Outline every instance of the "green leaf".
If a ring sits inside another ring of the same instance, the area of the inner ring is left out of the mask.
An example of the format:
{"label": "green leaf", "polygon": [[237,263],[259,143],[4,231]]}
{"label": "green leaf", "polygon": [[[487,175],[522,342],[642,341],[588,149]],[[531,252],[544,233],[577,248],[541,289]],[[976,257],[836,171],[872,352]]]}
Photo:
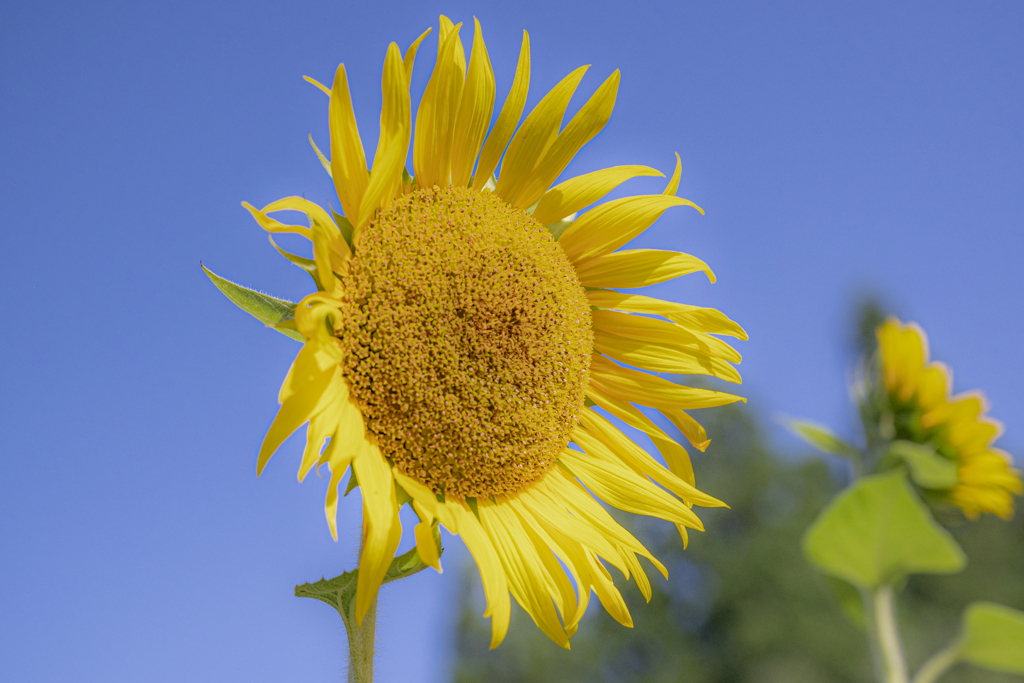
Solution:
{"label": "green leaf", "polygon": [[833,594],[843,614],[856,626],[863,632],[866,628],[866,617],[863,599],[860,591],[848,582],[832,577],[827,577]]}
{"label": "green leaf", "polygon": [[296,304],[286,300],[276,298],[245,287],[220,277],[201,264],[202,269],[223,294],[240,308],[270,327],[287,336],[300,341],[305,341],[301,334],[294,328],[294,311]]}
{"label": "green leaf", "polygon": [[[296,585],[294,589],[294,596],[317,599],[335,608],[347,623],[352,616],[358,579],[358,568],[330,579],[322,579],[315,582]],[[421,560],[415,545],[412,549],[394,558],[389,567],[383,580],[384,584],[412,576],[428,567]],[[435,519],[433,533],[440,554],[443,554],[438,524]]]}
{"label": "green leaf", "polygon": [[948,532],[935,522],[927,508],[909,486],[902,470],[889,473],[865,477],[842,493],[822,512],[804,536],[804,551],[809,560],[827,574],[843,579],[861,588],[872,589],[895,583],[910,573],[956,573],[966,564],[964,554]]}
{"label": "green leaf", "polygon": [[975,602],[968,606],[963,619],[963,633],[958,652],[959,658],[977,666],[1008,673],[1024,674],[1024,612],[991,602]]}
{"label": "green leaf", "polygon": [[861,457],[860,450],[849,444],[827,427],[809,420],[784,420],[783,424],[792,432],[813,446],[824,452],[850,459],[857,460]]}
{"label": "green leaf", "polygon": [[903,440],[898,440],[891,443],[888,453],[891,457],[899,459],[906,463],[910,469],[912,480],[924,489],[949,489],[958,483],[957,467],[955,463],[936,453],[934,449],[929,446]]}

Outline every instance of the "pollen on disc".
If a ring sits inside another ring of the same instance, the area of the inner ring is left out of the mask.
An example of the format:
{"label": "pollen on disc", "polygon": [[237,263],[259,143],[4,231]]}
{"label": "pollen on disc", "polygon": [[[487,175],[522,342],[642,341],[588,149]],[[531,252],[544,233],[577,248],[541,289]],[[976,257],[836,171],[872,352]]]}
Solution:
{"label": "pollen on disc", "polygon": [[593,342],[589,305],[574,268],[547,229],[522,210],[511,208],[496,196],[463,188],[430,188],[399,197],[361,232],[345,283],[342,342],[345,353],[344,373],[382,450],[403,473],[450,497],[512,496],[528,487],[553,466],[583,408]]}

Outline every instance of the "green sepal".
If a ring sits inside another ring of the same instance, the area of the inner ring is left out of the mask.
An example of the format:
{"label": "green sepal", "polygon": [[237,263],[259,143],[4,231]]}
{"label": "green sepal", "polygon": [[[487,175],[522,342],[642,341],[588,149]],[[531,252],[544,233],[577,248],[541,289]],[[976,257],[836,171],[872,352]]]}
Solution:
{"label": "green sepal", "polygon": [[350,467],[349,473],[349,477],[345,491],[343,497],[347,496],[351,491],[359,485],[354,467]]}
{"label": "green sepal", "polygon": [[573,214],[546,226],[551,233],[555,241],[559,239],[568,227],[573,223],[577,216],[574,212]]}
{"label": "green sepal", "polygon": [[476,497],[466,497],[465,499],[468,506],[476,517],[479,519],[478,503]]}
{"label": "green sepal", "polygon": [[865,477],[839,495],[819,516],[806,533],[803,540],[804,551],[809,561],[827,574],[845,580],[860,588],[871,590],[898,582],[911,573],[949,574],[961,571],[966,562],[964,554],[951,535],[934,520],[927,508],[910,487],[902,470]]}
{"label": "green sepal", "polygon": [[856,461],[862,458],[860,450],[846,442],[828,427],[812,421],[795,419],[787,419],[782,421],[783,425],[794,434],[821,451]]}
{"label": "green sepal", "polygon": [[318,291],[324,290],[320,283],[316,264],[315,260],[307,258],[294,254],[283,249],[277,245],[272,236],[268,236],[268,238],[274,248],[284,257],[289,261],[302,269],[311,276]]}
{"label": "green sepal", "polygon": [[295,303],[290,301],[273,297],[237,284],[218,276],[201,263],[201,268],[217,288],[230,300],[239,307],[266,325],[285,335],[301,342],[306,341],[295,327],[294,318]]}
{"label": "green sepal", "polygon": [[346,217],[339,214],[333,210],[331,206],[331,211],[333,218],[350,249],[354,251],[353,243],[354,227],[350,221]]}
{"label": "green sepal", "polygon": [[396,480],[394,483],[398,505],[402,506],[413,501],[413,499]]}
{"label": "green sepal", "polygon": [[1017,674],[1024,674],[1024,612],[991,602],[974,602],[964,612],[961,640],[957,651],[958,659],[982,667],[1002,672]]}
{"label": "green sepal", "polygon": [[[353,619],[355,598],[358,579],[358,568],[344,573],[331,579],[322,579],[315,582],[296,585],[294,589],[294,596],[317,599],[336,609],[347,624]],[[421,559],[415,546],[408,551],[395,557],[390,564],[383,580],[383,584],[406,578],[420,572],[428,567]],[[433,530],[434,539],[437,544],[439,555],[443,555],[438,524],[435,519]]]}
{"label": "green sepal", "polygon": [[950,489],[958,483],[957,467],[955,463],[937,453],[932,447],[925,445],[903,440],[893,441],[888,450],[889,457],[903,461],[909,468],[911,477],[916,484],[926,489]]}
{"label": "green sepal", "polygon": [[402,172],[403,180],[403,184],[410,185],[414,182],[414,177],[409,173],[407,169],[403,167]]}

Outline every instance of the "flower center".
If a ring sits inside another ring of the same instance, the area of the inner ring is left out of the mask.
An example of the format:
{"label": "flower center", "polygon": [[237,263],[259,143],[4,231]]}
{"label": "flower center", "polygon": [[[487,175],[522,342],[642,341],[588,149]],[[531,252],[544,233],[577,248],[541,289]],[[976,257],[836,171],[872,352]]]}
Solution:
{"label": "flower center", "polygon": [[361,233],[346,281],[342,316],[345,375],[384,454],[403,472],[442,494],[456,498],[513,495],[530,486],[552,467],[582,411],[593,343],[589,305],[574,268],[547,229],[522,210],[511,208],[496,196],[466,189],[433,187],[402,196],[387,207]]}

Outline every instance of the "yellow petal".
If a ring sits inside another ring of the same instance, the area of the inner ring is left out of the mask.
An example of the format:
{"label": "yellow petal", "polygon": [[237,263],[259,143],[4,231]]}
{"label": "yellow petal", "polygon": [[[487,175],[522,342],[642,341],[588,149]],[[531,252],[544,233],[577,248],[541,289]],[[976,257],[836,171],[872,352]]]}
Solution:
{"label": "yellow petal", "polygon": [[[650,419],[630,403],[611,394],[607,394],[592,384],[587,388],[587,395],[595,404],[629,425],[648,434],[671,471],[689,484],[694,485],[695,479],[691,461],[687,450],[669,437]],[[691,437],[687,431],[682,431],[695,447],[704,452],[709,442],[701,426],[700,431]],[[667,415],[670,411],[664,407],[660,410]],[[702,438],[694,443],[696,436]]]}
{"label": "yellow petal", "polygon": [[287,197],[268,204],[262,211],[263,214],[286,210],[304,212],[312,225],[310,234],[304,235],[314,243],[314,258],[317,264],[318,276],[321,284],[327,292],[333,292],[337,286],[334,275],[334,271],[345,272],[351,251],[341,232],[331,217],[322,207],[301,197]]}
{"label": "yellow petal", "polygon": [[593,329],[635,340],[679,346],[699,355],[739,363],[743,357],[726,342],[706,334],[690,330],[675,323],[608,310],[597,310],[592,312]]}
{"label": "yellow petal", "polygon": [[711,282],[715,282],[715,276],[707,264],[694,256],[678,252],[648,249],[640,249],[617,252],[590,259],[577,265],[577,272],[581,282],[585,287],[610,287],[635,288],[656,284],[698,271],[704,271]]}
{"label": "yellow petal", "polygon": [[362,621],[373,602],[401,539],[401,525],[399,517],[399,509],[390,467],[375,444],[369,442],[352,464],[362,493],[364,513],[364,534],[356,594],[356,623],[361,625]]}
{"label": "yellow petal", "polygon": [[548,92],[528,116],[509,144],[502,166],[495,193],[507,201],[514,201],[531,174],[554,143],[561,125],[567,105],[589,66],[583,66],[573,71]]}
{"label": "yellow petal", "polygon": [[261,474],[267,462],[280,445],[303,424],[310,420],[326,408],[329,404],[345,395],[347,390],[339,368],[335,367],[329,371],[323,372],[309,378],[304,384],[303,390],[284,401],[265,437],[259,453],[257,464],[257,475]]}
{"label": "yellow petal", "polygon": [[336,72],[331,95],[329,116],[331,143],[331,159],[332,177],[343,212],[351,221],[359,216],[360,206],[368,181],[367,164],[352,106],[345,66],[341,63]]}
{"label": "yellow petal", "polygon": [[312,468],[318,463],[321,457],[321,452],[326,441],[337,429],[338,424],[347,396],[347,389],[344,396],[328,405],[325,409],[312,418],[307,429],[307,441],[300,464],[298,478],[300,483]]}
{"label": "yellow petal", "polygon": [[559,456],[559,461],[565,464],[580,481],[600,499],[611,506],[630,512],[664,519],[703,531],[703,526],[696,514],[686,505],[632,470],[622,465],[592,454],[565,449]]}
{"label": "yellow petal", "polygon": [[520,494],[516,500],[527,508],[535,518],[546,525],[547,530],[557,529],[601,555],[615,560],[619,559],[617,550],[608,539],[593,526],[580,518],[568,512],[565,502],[552,496],[549,487],[540,488],[535,486]]}
{"label": "yellow petal", "polygon": [[510,592],[544,633],[563,648],[568,648],[568,638],[552,603],[553,591],[548,583],[551,579],[531,542],[526,536],[517,518],[508,519],[506,515],[515,513],[500,505],[478,505],[480,520],[499,557],[507,579]]}
{"label": "yellow petal", "polygon": [[382,80],[382,103],[380,136],[373,166],[373,171],[362,202],[358,220],[354,222],[355,234],[374,216],[377,209],[387,204],[400,192],[411,133],[410,102],[409,91],[399,49],[395,43],[391,43],[387,53]]}
{"label": "yellow petal", "polygon": [[[569,556],[549,534],[519,499],[511,499],[503,503],[513,510],[518,521],[519,526],[532,545],[534,551],[542,563],[546,574],[545,579],[548,583],[548,590],[562,617],[567,632],[571,625],[577,624],[582,614],[578,612],[579,604],[576,593],[565,572],[563,566],[568,569],[578,584],[580,578]],[[511,523],[515,523],[515,519],[510,517]]]}
{"label": "yellow petal", "polygon": [[427,514],[437,519],[452,533],[459,533],[458,518],[453,511],[461,508],[456,504],[448,504],[439,502],[435,494],[423,484],[405,475],[396,468],[392,470],[392,475],[399,484],[414,500],[414,505],[420,508]]}
{"label": "yellow petal", "polygon": [[621,73],[616,69],[583,106],[560,133],[516,196],[513,207],[525,209],[536,203],[548,189],[582,147],[601,131],[611,116],[615,102]]}
{"label": "yellow petal", "polygon": [[[442,45],[452,32],[458,33],[458,29],[462,26],[461,22],[457,25],[444,15],[440,15],[440,38],[438,46],[438,56],[440,57],[442,53]],[[466,66],[464,51],[460,38],[458,44],[458,48],[455,53],[456,66],[458,70],[465,74]]]}
{"label": "yellow petal", "polygon": [[[676,165],[672,176],[663,192],[664,195],[673,195],[677,192],[681,175],[681,160],[679,154],[676,152]],[[703,214],[702,209],[701,212]]]}
{"label": "yellow petal", "polygon": [[647,476],[688,503],[708,507],[724,507],[723,502],[699,490],[667,469],[602,417],[592,410],[581,411],[580,421],[586,429],[578,427],[573,430],[573,440],[585,451],[589,453],[591,449],[609,457],[617,459],[638,473]]}
{"label": "yellow petal", "polygon": [[323,345],[317,339],[306,343],[296,356],[282,384],[278,398],[280,405],[294,397],[298,397],[314,391],[314,387],[333,380],[337,375],[339,369],[337,365],[342,357],[340,349],[335,345]]}
{"label": "yellow petal", "polygon": [[315,86],[330,97],[331,95],[331,89],[326,86],[318,81],[308,76],[303,76],[303,79]]}
{"label": "yellow petal", "polygon": [[405,53],[403,61],[406,77],[406,82],[411,86],[413,69],[418,48],[423,39],[430,33],[432,29],[428,28],[412,43]]}
{"label": "yellow petal", "polygon": [[309,227],[298,225],[288,225],[266,216],[265,212],[257,209],[247,202],[242,202],[242,206],[249,211],[264,230],[271,233],[290,233],[302,235],[308,239],[312,240],[312,231]]}
{"label": "yellow petal", "polygon": [[337,429],[320,459],[320,464],[327,463],[331,474],[325,501],[325,514],[333,540],[338,541],[337,526],[337,508],[339,496],[339,486],[352,461],[359,455],[367,444],[362,417],[355,405],[353,400],[350,396],[344,404]]}
{"label": "yellow petal", "polygon": [[537,529],[544,531],[553,548],[558,548],[556,554],[561,562],[569,569],[576,584],[578,594],[576,598],[577,607],[575,616],[564,622],[566,634],[571,638],[575,634],[580,620],[584,615],[589,604],[592,582],[589,563],[586,558],[584,546],[575,539],[547,521],[534,515],[537,522]]}
{"label": "yellow petal", "polygon": [[593,354],[591,364],[591,383],[598,390],[629,402],[656,408],[681,409],[691,409],[707,407],[715,407],[746,400],[740,397],[726,393],[685,386],[635,370],[618,366],[599,354]]}
{"label": "yellow petal", "polygon": [[621,624],[631,628],[633,624],[632,620],[621,594],[614,585],[609,574],[597,558],[588,552],[588,556],[590,560],[591,574],[594,590],[606,611]]}
{"label": "yellow petal", "polygon": [[691,206],[704,213],[701,209],[688,200],[670,195],[645,195],[617,199],[597,207],[577,218],[559,239],[559,243],[572,261],[578,263],[597,256],[607,254],[630,241],[648,228],[669,208],[677,206]]}
{"label": "yellow petal", "polygon": [[541,199],[533,213],[534,218],[544,225],[549,225],[585,208],[601,199],[609,192],[627,180],[641,176],[663,176],[661,172],[646,166],[632,165],[612,167],[593,172],[567,180],[547,191]]}
{"label": "yellow petal", "polygon": [[744,340],[749,338],[743,328],[718,310],[664,301],[641,295],[627,294],[604,289],[586,291],[591,306],[630,312],[660,315],[689,329],[709,334],[718,334],[731,336]]}
{"label": "yellow petal", "polygon": [[621,554],[622,559],[627,563],[630,568],[632,575],[635,579],[638,587],[648,603],[649,603],[652,597],[651,585],[646,574],[635,555],[624,550]]}
{"label": "yellow petal", "polygon": [[461,104],[456,122],[453,142],[451,182],[453,186],[466,187],[472,178],[473,168],[487,132],[494,106],[495,94],[495,84],[494,75],[483,38],[479,21],[475,20],[475,35]]}
{"label": "yellow petal", "polygon": [[530,53],[528,32],[524,31],[522,44],[517,68],[511,88],[496,122],[482,149],[476,171],[474,175],[473,188],[482,189],[493,174],[520,120],[528,94],[530,75]]}
{"label": "yellow petal", "polygon": [[594,349],[599,352],[613,359],[632,366],[655,372],[708,375],[735,383],[741,383],[741,376],[729,363],[718,358],[708,357],[678,346],[636,340],[594,329]]}
{"label": "yellow petal", "polygon": [[449,183],[452,138],[464,83],[464,69],[459,69],[458,53],[462,51],[458,33],[461,23],[446,33],[442,21],[442,35],[437,62],[420,102],[415,125],[414,154],[414,168],[417,187],[445,186]]}
{"label": "yellow petal", "polygon": [[550,487],[554,497],[559,500],[564,500],[572,512],[592,524],[604,535],[616,544],[648,559],[663,575],[667,577],[667,568],[655,557],[634,537],[613,519],[603,506],[594,499],[590,492],[585,489],[582,484],[560,467],[556,467],[551,470],[541,483]]}
{"label": "yellow petal", "polygon": [[678,409],[674,410],[662,409],[661,411],[684,435],[693,446],[703,452],[710,443],[705,430],[694,418],[684,411]]}
{"label": "yellow petal", "polygon": [[511,609],[507,579],[498,554],[487,532],[473,513],[460,505],[451,504],[451,512],[456,518],[459,533],[473,557],[479,569],[487,601],[487,609],[484,615],[492,618],[492,636],[490,648],[494,649],[503,641],[507,633],[510,619]]}
{"label": "yellow petal", "polygon": [[443,573],[440,563],[440,557],[436,542],[434,538],[432,523],[421,521],[414,527],[414,533],[418,555],[424,564],[433,568],[439,573]]}

